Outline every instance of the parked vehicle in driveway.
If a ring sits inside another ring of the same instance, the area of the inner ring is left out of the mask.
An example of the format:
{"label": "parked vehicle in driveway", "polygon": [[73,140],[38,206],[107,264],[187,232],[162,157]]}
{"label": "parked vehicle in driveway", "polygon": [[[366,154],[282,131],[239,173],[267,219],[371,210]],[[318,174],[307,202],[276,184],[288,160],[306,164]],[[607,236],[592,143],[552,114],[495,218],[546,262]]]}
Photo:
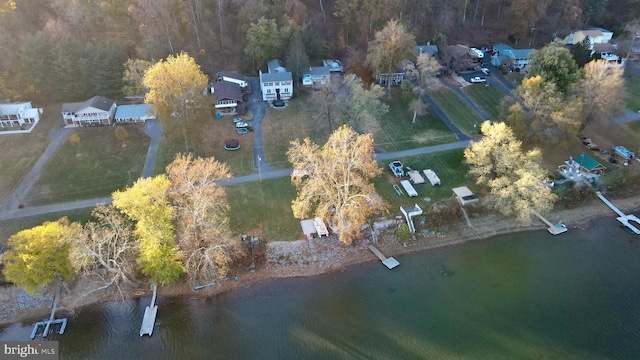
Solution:
{"label": "parked vehicle in driveway", "polygon": [[233,123],[238,123],[243,121],[242,118],[234,118],[233,121]]}
{"label": "parked vehicle in driveway", "polygon": [[241,122],[236,122],[235,125],[237,128],[244,128],[248,127],[248,124],[246,122],[240,121]]}
{"label": "parked vehicle in driveway", "polygon": [[481,77],[472,77],[470,80],[471,83],[485,83],[486,81],[486,79]]}
{"label": "parked vehicle in driveway", "polygon": [[481,72],[487,76],[490,76],[490,72],[489,69],[485,68],[483,68],[482,67]]}

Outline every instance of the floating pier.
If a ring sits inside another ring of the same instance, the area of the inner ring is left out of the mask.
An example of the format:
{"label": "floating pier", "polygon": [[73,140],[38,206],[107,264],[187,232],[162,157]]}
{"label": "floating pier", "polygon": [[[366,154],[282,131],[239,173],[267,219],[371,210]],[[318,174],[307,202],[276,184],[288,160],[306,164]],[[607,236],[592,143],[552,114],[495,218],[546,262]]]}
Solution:
{"label": "floating pier", "polygon": [[[618,215],[617,220],[624,226],[632,232],[636,234],[640,235],[640,218],[632,214],[626,215],[601,194],[601,192],[596,192],[597,196],[609,207]],[[637,227],[630,223],[632,221],[639,225]]]}
{"label": "floating pier", "polygon": [[368,245],[369,249],[375,254],[388,269],[392,269],[398,266],[399,262],[395,259],[392,257],[387,258],[376,248],[372,245]]}
{"label": "floating pier", "polygon": [[538,212],[534,211],[533,212],[534,216],[535,215],[548,226],[547,230],[553,235],[557,235],[565,232],[569,229],[565,228],[567,227],[555,225],[550,222],[540,214]]}
{"label": "floating pier", "polygon": [[157,294],[157,287],[155,283],[151,285],[153,292],[152,299],[150,305],[146,307],[140,331],[140,338],[145,334],[151,336],[152,334],[155,323],[157,312],[157,306],[155,302]]}

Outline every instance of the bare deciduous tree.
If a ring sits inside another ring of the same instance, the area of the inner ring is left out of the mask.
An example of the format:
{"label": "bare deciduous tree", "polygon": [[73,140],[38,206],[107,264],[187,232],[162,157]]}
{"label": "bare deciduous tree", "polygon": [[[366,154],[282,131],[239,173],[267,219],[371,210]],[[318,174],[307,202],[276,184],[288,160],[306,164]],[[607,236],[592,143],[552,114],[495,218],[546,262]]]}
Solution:
{"label": "bare deciduous tree", "polygon": [[193,283],[210,283],[226,275],[233,260],[242,255],[242,250],[238,241],[233,241],[229,227],[229,220],[228,216],[229,206],[227,201],[225,188],[219,185],[218,181],[230,179],[231,175],[228,165],[217,161],[213,158],[194,158],[190,155],[177,155],[175,159],[166,169],[172,184],[169,195],[177,207],[177,242],[184,255],[183,262],[187,275]]}

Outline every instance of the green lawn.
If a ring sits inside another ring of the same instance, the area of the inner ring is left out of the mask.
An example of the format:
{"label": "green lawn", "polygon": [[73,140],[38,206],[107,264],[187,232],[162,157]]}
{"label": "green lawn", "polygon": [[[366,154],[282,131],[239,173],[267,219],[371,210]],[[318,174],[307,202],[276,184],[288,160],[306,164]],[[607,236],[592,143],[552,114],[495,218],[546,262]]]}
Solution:
{"label": "green lawn", "polygon": [[453,142],[457,140],[455,136],[441,119],[431,109],[427,109],[424,115],[416,117],[416,123],[412,123],[413,113],[401,101],[399,88],[393,88],[392,99],[382,98],[390,107],[389,112],[379,120],[379,128],[382,130],[375,132],[374,137],[376,149],[386,152],[398,151]]}
{"label": "green lawn", "polygon": [[436,172],[442,183],[442,186],[433,186],[429,183],[414,186],[419,195],[418,197],[410,198],[406,194],[399,197],[391,185],[396,184],[402,188],[400,184],[400,179],[394,177],[388,167],[388,162],[378,164],[384,169],[384,174],[376,178],[374,182],[377,191],[389,205],[392,212],[397,212],[400,206],[411,206],[416,203],[424,209],[428,208],[432,204],[441,200],[451,198],[453,194],[451,189],[460,186],[467,186],[472,189],[475,184],[474,181],[466,176],[468,167],[464,162],[463,149],[457,149],[448,151],[431,154],[426,154],[396,159],[401,161],[404,166],[420,171],[420,174],[424,177],[422,170],[427,169],[431,169]]}
{"label": "green lawn", "polygon": [[40,205],[109,196],[112,192],[131,184],[141,175],[148,149],[150,138],[144,134],[143,125],[126,125],[129,138],[125,141],[126,147],[122,147],[122,143],[115,136],[115,128],[110,126],[77,128],[72,131],[79,136],[80,142],[75,145],[68,141],[63,144],[43,168],[42,173],[30,192],[25,197],[24,201],[33,205]]}
{"label": "green lawn", "polygon": [[[264,147],[265,156],[270,165],[279,168],[290,168],[291,166],[287,159],[286,153],[292,140],[301,139],[308,137],[314,142],[318,144],[324,144],[330,133],[330,124],[322,122],[313,121],[316,119],[316,107],[310,95],[303,93],[295,99],[289,102],[288,107],[284,109],[268,109],[262,124]],[[339,125],[336,119],[336,124],[331,124],[334,129]]]}
{"label": "green lawn", "polygon": [[[429,108],[424,115],[417,117],[416,122],[412,123],[413,114],[408,109],[400,100],[400,88],[393,88],[392,99],[382,98],[390,107],[389,113],[379,119],[374,128],[380,129],[373,133],[376,149],[386,152],[397,151],[452,142],[457,141],[455,137],[441,119]],[[331,131],[328,123],[318,122],[316,113],[317,109],[310,95],[302,94],[298,98],[290,102],[288,109],[269,109],[263,122],[263,134],[265,155],[270,164],[279,168],[287,168],[291,166],[287,160],[286,153],[292,140],[308,137],[317,144],[324,144]],[[337,120],[331,125],[335,129],[341,123]]]}
{"label": "green lawn", "polygon": [[28,173],[47,147],[50,138],[49,134],[52,128],[58,127],[62,124],[62,120],[59,110],[61,104],[49,104],[45,105],[37,104],[33,104],[34,107],[42,106],[44,111],[39,122],[31,133],[4,135],[0,135],[0,203],[4,200],[13,195],[13,192]]}
{"label": "green lawn", "polygon": [[[471,108],[458,94],[447,88],[442,87],[437,90],[428,91],[428,93],[433,99],[457,126],[464,133],[470,136],[474,135],[474,124],[479,125],[483,121],[481,117],[474,112]],[[486,87],[482,86],[483,90]]]}
{"label": "green lawn", "polygon": [[498,119],[501,109],[501,102],[505,96],[504,93],[494,86],[468,86],[462,89],[467,95],[493,119]]}
{"label": "green lawn", "polygon": [[295,189],[288,177],[234,185],[228,187],[228,198],[231,206],[230,217],[230,225],[233,232],[240,234],[258,235],[268,240],[274,241],[287,240],[296,240],[304,238],[300,226],[299,220],[294,218],[291,208],[291,202],[296,196]]}
{"label": "green lawn", "polygon": [[22,230],[31,228],[40,225],[44,222],[49,221],[54,221],[66,216],[71,221],[77,221],[84,223],[91,219],[91,212],[94,208],[88,208],[84,209],[80,209],[63,212],[59,212],[42,215],[5,220],[0,220],[0,246],[6,246],[8,238],[14,234]]}
{"label": "green lawn", "polygon": [[[253,158],[253,132],[243,135],[237,134],[231,116],[227,116],[217,119],[212,116],[210,118],[199,121],[189,122],[186,126],[188,146],[195,156],[206,157],[213,156],[216,160],[227,163],[230,167],[233,175],[237,177],[252,173],[254,165]],[[160,143],[153,174],[164,174],[166,166],[172,162],[178,153],[184,152],[185,148],[184,137],[180,129],[166,130]],[[224,150],[225,139],[239,139],[241,148],[235,151]],[[251,126],[251,121],[247,122]]]}
{"label": "green lawn", "polygon": [[629,66],[625,68],[624,74],[626,91],[625,102],[626,106],[629,110],[636,111],[640,111],[640,73]]}

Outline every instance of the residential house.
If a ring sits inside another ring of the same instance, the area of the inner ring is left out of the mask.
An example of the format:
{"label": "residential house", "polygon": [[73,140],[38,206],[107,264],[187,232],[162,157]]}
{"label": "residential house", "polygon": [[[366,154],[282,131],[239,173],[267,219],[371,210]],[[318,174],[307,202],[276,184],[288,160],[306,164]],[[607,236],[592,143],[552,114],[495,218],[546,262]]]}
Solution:
{"label": "residential house", "polygon": [[501,66],[506,68],[517,69],[525,69],[529,62],[529,57],[534,50],[535,49],[514,49],[510,46],[505,44],[498,44],[493,47],[493,54],[491,58],[491,64],[497,67]]}
{"label": "residential house", "polygon": [[229,114],[244,113],[244,107],[241,87],[236,83],[224,81],[219,81],[212,85],[211,91],[215,97],[216,101],[214,105],[218,113],[225,113]]}
{"label": "residential house", "polygon": [[447,66],[449,71],[457,72],[472,71],[482,64],[482,59],[470,55],[470,48],[466,46],[458,44],[459,45],[451,45],[447,47],[447,53],[448,59],[446,59]]}
{"label": "residential house", "polygon": [[293,80],[292,73],[288,71],[283,67],[278,59],[268,62],[268,73],[259,72],[260,83],[263,101],[283,100],[285,101],[290,99],[293,94]]}
{"label": "residential house", "polygon": [[602,28],[588,28],[590,29],[576,31],[568,35],[565,39],[565,43],[574,45],[578,43],[583,41],[586,37],[590,37],[589,38],[590,45],[608,43],[610,42],[613,36],[613,32]]}
{"label": "residential house", "polygon": [[607,61],[607,67],[623,67],[625,64],[625,60],[620,57],[617,53],[617,49],[615,45],[611,43],[597,43],[592,45],[592,56],[597,55],[603,60]]}
{"label": "residential house", "polygon": [[247,80],[245,76],[236,71],[221,71],[216,74],[217,81],[223,81],[235,83],[239,85],[241,90],[243,94],[247,93],[247,94],[251,92],[251,89]]}
{"label": "residential house", "polygon": [[439,51],[437,46],[435,45],[430,44],[428,41],[427,45],[417,46],[416,47],[416,51],[417,55],[424,54],[426,54],[432,57],[436,57],[438,55]]}
{"label": "residential house", "polygon": [[114,117],[117,108],[115,101],[99,96],[95,96],[83,102],[73,103],[64,103],[62,106],[61,112],[65,125],[79,126],[96,125],[110,125]]}
{"label": "residential house", "polygon": [[131,105],[121,105],[116,108],[116,112],[114,118],[116,123],[133,123],[144,122],[147,120],[156,118],[155,114],[153,110],[153,105],[149,104],[135,104]]}
{"label": "residential house", "polygon": [[331,76],[330,67],[322,66],[320,67],[310,67],[310,74],[312,78],[313,84],[314,87],[325,86],[329,84]]}
{"label": "residential house", "polygon": [[617,45],[610,42],[613,36],[613,32],[602,28],[588,28],[590,29],[576,31],[568,35],[565,39],[565,41],[569,46],[577,44],[581,42],[588,37],[589,41],[589,49],[592,50],[591,56],[598,55],[607,62],[607,67],[621,67],[625,65],[624,61],[617,53]]}
{"label": "residential house", "polygon": [[24,102],[20,103],[16,103],[0,104],[0,128],[7,128],[28,126],[32,126],[38,123],[40,114],[42,114],[43,110],[42,108],[33,108],[31,102]]}

